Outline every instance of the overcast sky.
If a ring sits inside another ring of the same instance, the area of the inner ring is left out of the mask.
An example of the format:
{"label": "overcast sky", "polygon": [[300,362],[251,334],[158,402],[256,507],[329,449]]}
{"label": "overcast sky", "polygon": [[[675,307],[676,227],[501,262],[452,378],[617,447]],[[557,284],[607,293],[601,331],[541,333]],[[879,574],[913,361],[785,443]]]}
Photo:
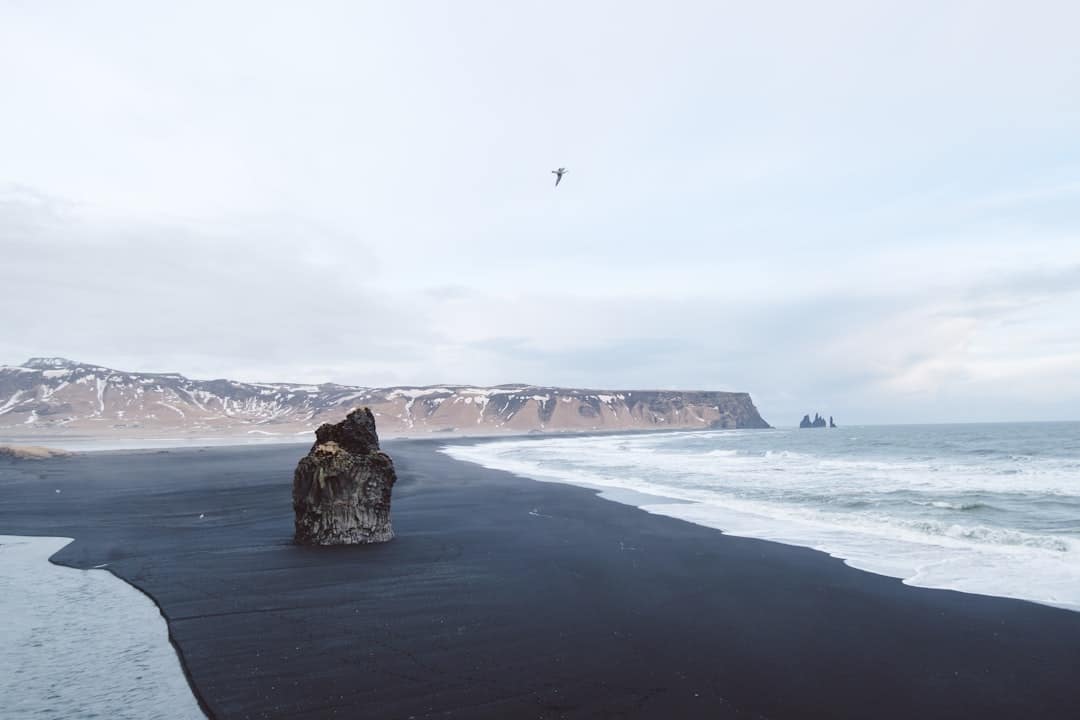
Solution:
{"label": "overcast sky", "polygon": [[[33,355],[59,355],[120,368],[250,380],[332,381],[360,385],[523,382],[606,388],[732,389],[750,391],[768,421],[787,425],[815,409],[849,423],[1080,418],[1080,2],[596,2],[92,3],[0,0],[0,363],[16,364]],[[556,190],[551,168],[570,169]]]}

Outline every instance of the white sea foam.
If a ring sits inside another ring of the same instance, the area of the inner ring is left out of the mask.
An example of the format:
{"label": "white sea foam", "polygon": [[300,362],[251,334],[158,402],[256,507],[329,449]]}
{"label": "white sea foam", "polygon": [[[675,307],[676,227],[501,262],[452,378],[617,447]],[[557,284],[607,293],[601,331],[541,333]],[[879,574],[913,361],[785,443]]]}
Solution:
{"label": "white sea foam", "polygon": [[104,570],[78,570],[50,564],[48,558],[71,541],[65,538],[0,536],[0,719],[13,720],[36,718],[115,718],[137,720],[182,720],[205,718],[185,678],[177,656],[168,639],[166,624],[155,604],[142,593]]}
{"label": "white sea foam", "polygon": [[[492,441],[443,448],[453,457],[540,480],[575,484],[600,490],[605,497],[734,534],[815,548],[843,559],[854,567],[903,579],[907,584],[1013,597],[1080,611],[1080,425],[1065,424],[1018,434],[1014,431],[957,429],[916,430],[861,428],[855,437],[824,431],[709,432]],[[1036,450],[1029,452],[1009,452],[1012,445]]]}

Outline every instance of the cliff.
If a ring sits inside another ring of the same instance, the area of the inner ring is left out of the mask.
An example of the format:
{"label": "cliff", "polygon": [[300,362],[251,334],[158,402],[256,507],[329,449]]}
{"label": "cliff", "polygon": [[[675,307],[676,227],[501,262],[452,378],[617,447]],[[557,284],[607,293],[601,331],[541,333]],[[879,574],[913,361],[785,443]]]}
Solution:
{"label": "cliff", "polygon": [[228,380],[192,380],[181,375],[128,372],[56,358],[36,358],[18,367],[0,366],[0,434],[7,436],[78,434],[82,435],[165,436],[188,435],[203,437],[226,435],[273,436],[306,435],[324,422],[336,422],[357,405],[369,405],[384,435],[426,435],[430,433],[479,434],[608,430],[734,428],[769,428],[746,393],[711,391],[620,390],[576,389],[519,384],[488,387],[453,385],[376,388],[330,384],[244,383]]}

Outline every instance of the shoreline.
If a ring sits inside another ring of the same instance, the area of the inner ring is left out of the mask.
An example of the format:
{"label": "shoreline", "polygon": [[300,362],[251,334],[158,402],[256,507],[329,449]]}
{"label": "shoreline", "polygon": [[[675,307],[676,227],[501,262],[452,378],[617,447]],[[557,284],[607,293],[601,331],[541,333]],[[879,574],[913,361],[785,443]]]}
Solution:
{"label": "shoreline", "polygon": [[[187,685],[196,703],[203,714],[208,720],[212,720],[216,717],[194,678],[186,657],[181,647],[174,636],[172,626],[169,622],[165,610],[155,596],[142,586],[124,577],[112,572],[108,567],[104,567],[100,570],[108,572],[120,581],[131,587],[148,599],[157,609],[166,625],[167,631],[167,641],[177,659]],[[54,561],[55,554],[49,558],[49,562],[64,567],[72,567],[62,563]]]}
{"label": "shoreline", "polygon": [[[152,706],[166,702],[169,708],[164,718],[189,719],[211,717],[189,677],[182,652],[174,643],[160,605],[139,586],[103,567],[76,569],[52,559],[74,541],[69,537],[0,534],[0,585],[7,588],[0,601],[7,630],[0,654],[12,662],[19,688],[0,693],[0,715],[18,717],[24,712],[35,715],[79,716],[85,713],[121,718],[139,718]],[[84,688],[71,679],[96,674],[94,685]],[[154,683],[145,682],[138,673],[154,672]],[[78,627],[72,629],[72,612],[78,620]]]}
{"label": "shoreline", "polygon": [[[881,540],[883,536],[849,534],[840,539],[844,529],[788,516],[779,518],[739,504],[739,500],[727,499],[720,502],[683,487],[656,487],[662,480],[645,483],[653,487],[641,487],[642,482],[594,475],[571,469],[546,467],[544,461],[517,458],[515,453],[506,456],[483,444],[472,447],[466,442],[442,443],[440,451],[455,459],[489,469],[509,473],[524,480],[567,485],[595,491],[600,498],[627,505],[648,513],[673,518],[734,536],[761,540],[814,550],[840,560],[853,569],[897,579],[908,586],[953,591],[968,594],[1021,600],[1073,612],[1080,612],[1080,602],[1075,593],[1063,593],[1061,589],[1080,587],[1080,576],[1075,565],[1061,559],[1061,564],[1044,573],[1044,577],[1056,577],[1059,588],[1033,587],[1018,583],[1003,585],[961,573],[948,578],[928,575],[927,570],[981,552],[981,548],[948,546],[949,536],[917,538],[885,538],[894,545],[889,552],[867,551],[867,545]],[[578,446],[554,453],[556,461],[561,463],[576,452],[586,451]],[[985,566],[1001,558],[985,556],[980,558]],[[525,447],[520,440],[506,441],[510,447]],[[949,557],[942,547],[950,547],[952,553]],[[592,445],[597,436],[585,437]],[[627,444],[620,439],[620,448]]]}
{"label": "shoreline", "polygon": [[399,538],[383,546],[311,550],[291,545],[290,477],[297,449],[287,446],[173,450],[167,454],[89,454],[73,460],[0,465],[0,531],[13,534],[66,534],[77,539],[50,559],[58,564],[84,568],[109,561],[109,570],[149,596],[161,611],[196,696],[209,716],[320,717],[330,710],[392,717],[455,710],[463,717],[496,717],[510,713],[556,716],[691,714],[796,716],[816,708],[837,717],[908,717],[936,709],[938,717],[968,710],[989,718],[1041,713],[1053,718],[1077,699],[1070,668],[1080,664],[1080,616],[1021,601],[910,587],[894,579],[854,569],[815,550],[743,538],[609,501],[584,488],[544,483],[454,460],[438,450],[449,438],[384,442],[399,468],[393,519]]}
{"label": "shoreline", "polygon": [[[51,449],[69,450],[74,454],[101,453],[105,452],[122,453],[168,450],[204,450],[228,448],[273,447],[297,445],[309,445],[314,441],[315,427],[307,431],[284,435],[225,435],[186,437],[174,435],[144,437],[119,434],[115,437],[106,435],[20,434],[0,434],[0,445],[36,445]],[[473,434],[469,433],[431,432],[421,435],[399,435],[380,432],[382,442],[425,442],[454,444],[477,441],[520,440],[539,440],[559,438],[655,435],[689,433],[772,432],[803,431],[797,424],[755,428],[661,427],[602,430],[535,431]],[[1046,420],[1027,420],[1023,421],[857,424],[843,425],[833,428],[809,428],[805,430],[853,431],[863,428],[959,427],[1053,425],[1080,421]]]}
{"label": "shoreline", "polygon": [[[0,435],[0,443],[15,446],[36,445],[51,449],[69,450],[73,453],[130,452],[182,449],[201,450],[206,449],[293,445],[309,445],[314,442],[315,428],[300,435],[263,436],[226,435],[189,438],[173,436],[153,437],[121,436],[115,440],[109,436],[11,435]],[[775,430],[788,430],[793,428],[696,428],[692,427],[678,428],[659,427],[643,429],[581,430],[463,434],[433,432],[422,435],[379,434],[382,442],[457,442],[561,438],[626,435],[631,436],[644,435],[712,432],[767,432]],[[81,444],[92,447],[74,447]]]}

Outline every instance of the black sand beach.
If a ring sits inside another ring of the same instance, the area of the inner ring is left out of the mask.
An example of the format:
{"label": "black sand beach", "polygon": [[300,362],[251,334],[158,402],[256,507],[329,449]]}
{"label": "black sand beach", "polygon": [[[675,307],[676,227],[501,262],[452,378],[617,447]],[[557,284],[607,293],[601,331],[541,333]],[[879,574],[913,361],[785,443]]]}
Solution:
{"label": "black sand beach", "polygon": [[158,601],[200,700],[216,718],[677,718],[1075,718],[1080,700],[1080,614],[1011,600],[907,587],[897,580],[856,571],[819,552],[737,537],[603,500],[586,489],[534,482],[449,459],[430,441],[386,442],[401,477],[393,498],[396,541],[373,547],[314,549],[292,546],[291,473],[304,445],[102,454],[32,462],[0,461],[0,533],[75,537],[53,561],[85,569],[102,564]]}

